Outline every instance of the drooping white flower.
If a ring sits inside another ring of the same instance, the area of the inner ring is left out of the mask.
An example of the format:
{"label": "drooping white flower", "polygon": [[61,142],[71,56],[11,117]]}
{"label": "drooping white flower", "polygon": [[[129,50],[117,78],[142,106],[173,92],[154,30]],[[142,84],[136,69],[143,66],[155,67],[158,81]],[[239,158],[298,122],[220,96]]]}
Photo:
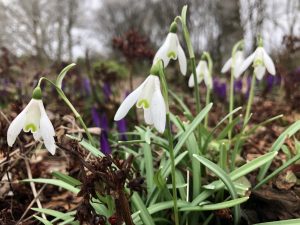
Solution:
{"label": "drooping white flower", "polygon": [[[211,77],[208,66],[207,62],[204,60],[200,60],[196,68],[197,82],[199,85],[203,79],[207,88],[212,89],[213,85],[212,77]],[[188,86],[190,87],[194,87],[194,79],[193,74],[191,74],[188,82]]]}
{"label": "drooping white flower", "polygon": [[237,73],[237,76],[239,76],[253,63],[254,70],[254,74],[255,74],[257,79],[260,80],[262,79],[267,69],[267,71],[272,75],[276,75],[275,66],[272,60],[263,47],[258,47],[255,51],[255,52],[250,55],[242,64],[239,69]]}
{"label": "drooping white flower", "polygon": [[160,81],[158,76],[153,75],[149,75],[145,81],[135,90],[127,96],[120,106],[115,115],[114,120],[118,121],[125,117],[130,109],[135,103],[138,108],[144,108],[144,118],[146,123],[150,125],[154,124],[154,126],[159,132],[163,133],[165,129],[166,121],[166,107],[164,99],[161,92],[160,85]]}
{"label": "drooping white flower", "polygon": [[163,60],[164,65],[165,69],[168,66],[170,59],[176,60],[178,58],[181,73],[186,76],[187,68],[187,61],[186,56],[179,42],[178,36],[177,36],[176,32],[172,32],[170,31],[166,38],[165,42],[163,44],[156,53],[153,62],[154,65],[159,59]]}
{"label": "drooping white flower", "polygon": [[46,113],[42,100],[39,98],[32,98],[28,104],[23,110],[11,123],[8,129],[7,134],[7,142],[9,146],[12,146],[22,129],[26,132],[31,132],[35,140],[39,140],[42,139],[47,149],[51,154],[55,154],[56,147],[54,138],[55,132],[53,126]]}
{"label": "drooping white flower", "polygon": [[238,71],[244,60],[244,56],[242,51],[240,50],[238,50],[234,55],[234,61],[232,57],[225,63],[221,71],[222,73],[226,73],[227,72],[233,67],[233,74],[235,78],[240,78],[238,77],[242,74],[238,74]]}

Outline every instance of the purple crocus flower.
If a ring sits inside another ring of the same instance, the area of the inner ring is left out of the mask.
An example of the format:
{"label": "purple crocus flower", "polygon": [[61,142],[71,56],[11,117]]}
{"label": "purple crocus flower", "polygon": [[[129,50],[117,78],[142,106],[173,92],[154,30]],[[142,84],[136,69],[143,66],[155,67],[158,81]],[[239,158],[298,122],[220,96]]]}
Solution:
{"label": "purple crocus flower", "polygon": [[102,112],[104,113],[101,113],[100,120],[100,125],[101,129],[107,131],[109,130],[109,126],[107,117],[106,113]]}
{"label": "purple crocus flower", "polygon": [[84,90],[85,90],[87,95],[91,95],[91,87],[89,78],[85,77],[83,78],[83,82]]}
{"label": "purple crocus flower", "polygon": [[127,137],[125,133],[127,130],[126,122],[125,119],[120,119],[122,120],[117,121],[117,127],[119,134],[119,136],[120,140],[125,141],[127,140]]}
{"label": "purple crocus flower", "polygon": [[239,80],[235,80],[234,83],[234,92],[241,92],[242,90],[242,88],[243,84],[241,79],[237,79]]}
{"label": "purple crocus flower", "polygon": [[251,86],[252,78],[253,77],[249,76],[247,78],[247,89],[245,95],[246,99],[250,98],[249,97]]}
{"label": "purple crocus flower", "polygon": [[226,82],[223,82],[216,78],[213,81],[214,92],[218,95],[217,96],[221,98],[222,99],[226,99],[226,97],[227,87]]}
{"label": "purple crocus flower", "polygon": [[111,149],[108,139],[108,135],[107,131],[103,130],[102,129],[100,136],[100,145],[102,153],[106,155],[110,154],[112,152]]}
{"label": "purple crocus flower", "polygon": [[91,113],[92,115],[92,119],[94,126],[99,127],[100,127],[100,119],[99,115],[97,111],[97,108],[96,107],[92,107]]}
{"label": "purple crocus flower", "polygon": [[109,99],[112,93],[111,87],[109,83],[105,82],[104,83],[102,88],[105,100],[106,103]]}

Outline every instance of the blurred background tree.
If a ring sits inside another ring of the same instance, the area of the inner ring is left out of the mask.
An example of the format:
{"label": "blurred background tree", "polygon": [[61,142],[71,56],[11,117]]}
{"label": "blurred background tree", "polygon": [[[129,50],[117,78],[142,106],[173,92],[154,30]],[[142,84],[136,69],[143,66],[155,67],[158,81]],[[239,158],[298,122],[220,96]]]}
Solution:
{"label": "blurred background tree", "polygon": [[[174,0],[170,1],[144,0],[137,1],[133,0],[104,0],[100,1],[94,0],[79,1],[75,0],[67,0],[63,1],[57,0],[50,1],[42,0],[0,0],[0,46],[8,48],[14,55],[32,55],[42,61],[54,61],[59,62],[63,60],[71,61],[78,57],[84,57],[85,50],[90,49],[91,54],[105,58],[119,55],[112,47],[112,39],[122,35],[133,29],[137,31],[143,36],[148,38],[151,46],[155,49],[164,40],[170,24],[175,16],[180,14],[183,5],[189,4],[188,24],[191,30],[191,37],[196,53],[200,55],[203,50],[211,52],[218,68],[230,54],[232,45],[240,39],[245,38],[247,53],[254,49],[257,34],[261,34],[265,41],[266,48],[274,54],[278,55],[291,50],[286,48],[287,41],[300,36],[300,0]],[[294,37],[288,40],[287,37]]]}

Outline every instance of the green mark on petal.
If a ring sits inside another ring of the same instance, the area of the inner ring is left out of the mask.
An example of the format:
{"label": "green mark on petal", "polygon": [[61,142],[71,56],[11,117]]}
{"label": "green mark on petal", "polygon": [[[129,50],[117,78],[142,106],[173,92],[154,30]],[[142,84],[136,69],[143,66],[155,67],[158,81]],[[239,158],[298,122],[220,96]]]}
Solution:
{"label": "green mark on petal", "polygon": [[28,124],[24,127],[24,131],[27,132],[31,131],[33,133],[37,131],[37,126],[36,128],[35,124],[31,123],[29,124]]}
{"label": "green mark on petal", "polygon": [[168,58],[176,59],[176,53],[173,51],[169,51],[171,52],[168,52],[167,57],[168,55]]}
{"label": "green mark on petal", "polygon": [[264,66],[264,64],[263,60],[259,59],[256,59],[253,64],[254,67],[259,66]]}
{"label": "green mark on petal", "polygon": [[138,108],[142,108],[143,106],[144,109],[148,109],[150,106],[149,102],[145,99],[142,99],[137,102],[137,106]]}

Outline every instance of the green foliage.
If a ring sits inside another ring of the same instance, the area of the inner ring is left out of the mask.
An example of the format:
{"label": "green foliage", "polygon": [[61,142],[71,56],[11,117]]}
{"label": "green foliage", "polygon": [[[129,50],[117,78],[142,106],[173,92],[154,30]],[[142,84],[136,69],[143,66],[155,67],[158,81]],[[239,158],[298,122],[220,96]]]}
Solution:
{"label": "green foliage", "polygon": [[[200,109],[199,91],[195,86],[196,113],[187,106],[182,99],[169,89],[165,77],[162,61],[158,59],[157,63],[166,109],[166,132],[160,136],[154,129],[137,125],[134,131],[128,133],[128,141],[117,141],[117,135],[112,135],[111,141],[112,145],[122,158],[119,162],[114,161],[109,164],[115,171],[124,166],[129,154],[134,156],[133,163],[134,167],[145,179],[145,187],[147,194],[130,189],[128,182],[122,183],[122,189],[126,196],[130,196],[130,205],[131,218],[135,224],[145,224],[154,225],[158,221],[165,223],[169,219],[174,217],[175,224],[179,224],[178,218],[180,218],[180,223],[194,225],[201,223],[208,224],[212,221],[219,225],[220,221],[210,211],[232,208],[233,224],[238,225],[242,216],[241,205],[249,199],[248,192],[261,186],[292,164],[300,159],[299,144],[295,139],[297,153],[294,157],[285,144],[285,140],[296,134],[300,128],[300,121],[295,122],[283,132],[273,144],[270,151],[248,162],[237,164],[236,159],[241,157],[244,141],[257,131],[257,129],[282,117],[281,115],[269,119],[249,128],[248,126],[251,119],[251,107],[254,94],[255,76],[252,80],[251,93],[244,117],[235,113],[241,112],[242,106],[233,110],[233,100],[228,114],[221,118],[213,128],[208,126],[209,113],[213,107],[213,103],[209,103],[209,91],[207,97],[207,104]],[[54,85],[65,102],[73,112],[86,132],[88,139],[80,139],[71,135],[67,135],[70,139],[78,141],[79,145],[95,158],[101,158],[105,155],[97,148],[91,135],[79,114],[61,90],[62,81],[66,73],[73,65],[72,63],[60,73]],[[97,191],[96,187],[88,202],[97,214],[109,217],[115,213],[117,204],[122,195]],[[81,181],[59,172],[51,173],[57,179],[47,179],[39,178],[22,180],[27,182],[45,183],[63,188],[75,194],[80,193],[80,187],[84,185]],[[125,66],[111,60],[98,62],[93,65],[93,77],[106,75],[106,78],[117,79],[125,78],[129,73]],[[31,208],[35,211],[55,217],[51,222],[38,216],[34,217],[45,225],[62,220],[61,224],[77,224],[74,215],[75,211],[63,213],[50,209]],[[181,22],[182,28],[192,65],[194,76],[196,76],[195,57],[186,23],[187,5],[182,10],[181,16],[176,17],[172,24]],[[288,160],[281,166],[266,176],[273,159],[281,149],[287,156]],[[169,112],[169,94],[183,114],[183,118]],[[259,169],[258,182],[253,189],[246,175]],[[289,220],[285,224],[296,224],[297,220]],[[263,225],[283,224],[279,222],[271,222]],[[235,127],[243,124],[238,131],[233,132]],[[89,169],[91,173],[99,174],[95,171]],[[94,187],[99,183],[95,182]],[[211,61],[210,72],[212,68]]]}
{"label": "green foliage", "polygon": [[106,76],[106,78],[119,79],[123,79],[127,77],[128,77],[129,72],[126,66],[123,65],[114,60],[106,60],[108,61],[103,61],[95,62],[93,65],[93,70],[96,77],[97,75],[97,74]]}

